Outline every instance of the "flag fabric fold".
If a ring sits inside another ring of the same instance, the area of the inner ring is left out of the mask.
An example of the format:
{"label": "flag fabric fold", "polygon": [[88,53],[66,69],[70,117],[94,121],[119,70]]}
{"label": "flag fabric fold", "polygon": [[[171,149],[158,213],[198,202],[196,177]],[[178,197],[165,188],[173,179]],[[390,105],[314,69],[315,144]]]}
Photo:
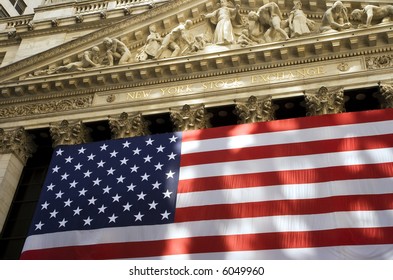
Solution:
{"label": "flag fabric fold", "polygon": [[42,192],[21,257],[23,259],[188,259],[393,259],[393,109],[346,113],[223,127],[114,140],[71,146],[60,146],[55,149]]}

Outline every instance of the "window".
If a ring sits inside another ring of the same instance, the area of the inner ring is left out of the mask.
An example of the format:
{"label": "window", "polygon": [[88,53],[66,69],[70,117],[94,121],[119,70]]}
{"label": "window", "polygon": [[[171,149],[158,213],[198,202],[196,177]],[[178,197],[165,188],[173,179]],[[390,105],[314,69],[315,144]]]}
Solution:
{"label": "window", "polygon": [[0,18],[6,18],[11,16],[8,14],[8,13],[0,3]]}
{"label": "window", "polygon": [[19,14],[22,15],[25,10],[27,6],[24,0],[10,0],[10,2],[14,7]]}

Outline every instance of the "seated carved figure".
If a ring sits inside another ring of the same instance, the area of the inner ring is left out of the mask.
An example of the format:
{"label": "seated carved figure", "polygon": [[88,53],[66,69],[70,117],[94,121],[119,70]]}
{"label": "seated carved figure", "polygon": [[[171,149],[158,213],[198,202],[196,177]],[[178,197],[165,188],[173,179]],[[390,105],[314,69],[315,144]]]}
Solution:
{"label": "seated carved figure", "polygon": [[358,21],[362,23],[358,26],[361,27],[367,27],[371,26],[371,21],[376,20],[380,22],[378,23],[384,22],[388,22],[392,21],[393,15],[393,5],[388,5],[380,7],[379,6],[371,5],[366,5],[362,10],[358,9],[354,9],[351,14],[352,18],[356,21]]}
{"label": "seated carved figure", "polygon": [[346,9],[341,1],[336,1],[331,8],[328,9],[324,14],[322,18],[322,22],[320,27],[320,31],[321,33],[331,31],[341,31],[347,29],[348,29],[352,26],[348,19],[347,13],[347,9]]}
{"label": "seated carved figure", "polygon": [[108,60],[108,62],[110,66],[114,65],[115,58],[117,61],[118,59],[118,64],[120,65],[128,63],[131,58],[131,53],[127,46],[124,43],[117,39],[105,38],[103,43],[105,48]]}

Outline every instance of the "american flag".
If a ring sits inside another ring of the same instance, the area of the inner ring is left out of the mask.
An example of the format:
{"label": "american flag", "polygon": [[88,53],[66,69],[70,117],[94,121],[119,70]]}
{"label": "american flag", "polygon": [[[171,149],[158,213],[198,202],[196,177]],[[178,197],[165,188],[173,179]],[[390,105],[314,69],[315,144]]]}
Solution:
{"label": "american flag", "polygon": [[118,259],[122,258],[155,259],[392,259],[393,254],[393,110],[388,109],[292,119],[132,138],[60,147],[55,150],[34,218],[21,257],[23,259]]}

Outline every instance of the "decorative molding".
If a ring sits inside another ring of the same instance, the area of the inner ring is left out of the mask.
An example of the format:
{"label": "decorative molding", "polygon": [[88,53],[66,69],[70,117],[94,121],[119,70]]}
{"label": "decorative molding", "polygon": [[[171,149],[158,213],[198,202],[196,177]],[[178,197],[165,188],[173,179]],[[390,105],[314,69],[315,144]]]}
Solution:
{"label": "decorative molding", "polygon": [[64,120],[59,123],[50,123],[50,132],[52,139],[53,143],[53,147],[60,145],[72,145],[86,143],[90,141],[89,133],[87,129],[84,124],[80,121],[70,123],[66,120]]}
{"label": "decorative molding", "polygon": [[258,100],[258,98],[254,96],[250,96],[246,102],[240,102],[235,99],[236,107],[236,114],[238,115],[239,119],[238,123],[240,124],[260,122],[270,121],[275,119],[275,111],[276,109],[272,101],[271,95],[262,99]]}
{"label": "decorative molding", "polygon": [[365,58],[366,64],[367,69],[371,70],[380,69],[391,67],[393,67],[393,54],[387,54],[385,55],[373,56],[367,57]]}
{"label": "decorative molding", "polygon": [[207,112],[203,104],[192,107],[187,104],[180,108],[170,108],[170,116],[173,123],[175,127],[175,131],[183,131],[201,129],[208,128],[211,126],[209,120],[211,116]]}
{"label": "decorative molding", "polygon": [[125,138],[138,136],[142,136],[150,134],[150,132],[148,129],[148,125],[141,113],[134,115],[130,116],[126,113],[124,111],[119,117],[113,117],[109,116],[108,119],[111,131],[112,131],[112,138],[115,139]]}
{"label": "decorative molding", "polygon": [[307,110],[307,115],[310,116],[339,113],[345,112],[344,103],[344,89],[342,88],[337,89],[329,90],[325,87],[321,87],[316,93],[305,93],[305,99]]}
{"label": "decorative molding", "polygon": [[23,127],[18,128],[10,131],[6,131],[0,128],[0,154],[12,153],[16,155],[21,161],[25,165],[29,157],[35,152],[37,147],[33,141],[32,137],[27,133]]}

